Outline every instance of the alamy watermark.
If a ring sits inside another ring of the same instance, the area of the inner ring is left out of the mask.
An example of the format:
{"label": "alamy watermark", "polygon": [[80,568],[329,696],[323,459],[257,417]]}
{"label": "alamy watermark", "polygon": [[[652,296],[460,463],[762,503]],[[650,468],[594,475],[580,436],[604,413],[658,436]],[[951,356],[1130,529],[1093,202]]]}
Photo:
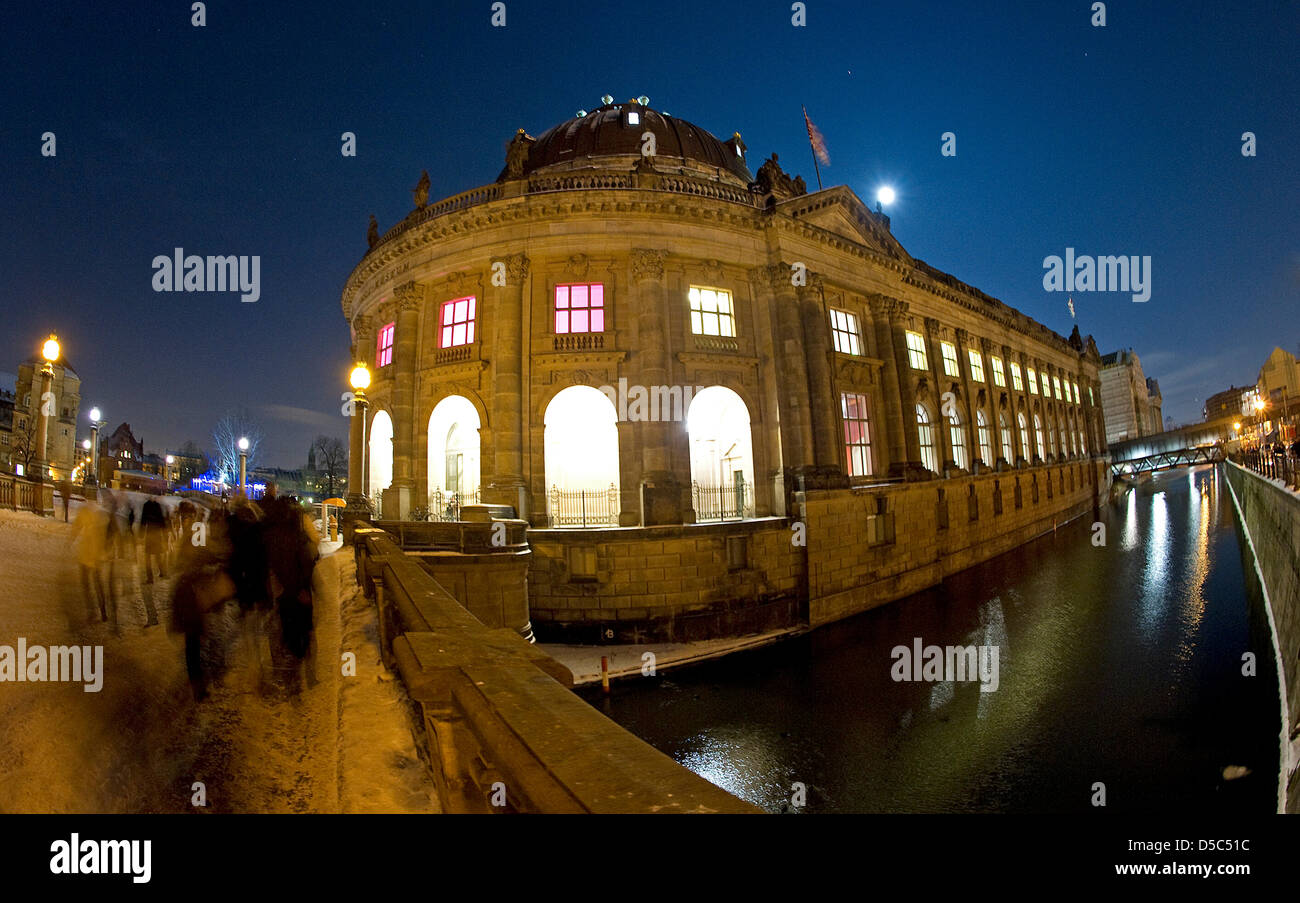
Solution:
{"label": "alamy watermark", "polygon": [[627,378],[620,378],[617,387],[606,385],[599,388],[617,408],[619,421],[644,422],[684,421],[694,395],[704,390],[704,386],[654,386],[628,385]]}
{"label": "alamy watermark", "polygon": [[152,267],[155,271],[151,285],[155,292],[240,292],[242,302],[256,302],[260,297],[260,256],[237,255],[185,255],[182,248],[176,247],[172,256],[158,255],[152,260]]}
{"label": "alamy watermark", "polygon": [[940,646],[934,645],[924,646],[921,638],[915,637],[911,647],[900,645],[893,647],[890,654],[894,661],[890,675],[894,681],[958,682],[979,681],[981,692],[995,692],[999,685],[999,649],[998,645]]}
{"label": "alamy watermark", "polygon": [[1147,302],[1151,295],[1151,275],[1152,258],[1148,256],[1122,256],[1105,255],[1094,257],[1087,255],[1075,256],[1075,248],[1067,247],[1064,258],[1053,255],[1044,258],[1043,266],[1046,271],[1043,280],[1044,290],[1050,292],[1130,292],[1133,302]]}
{"label": "alamy watermark", "polygon": [[103,684],[103,646],[28,646],[26,637],[19,637],[16,646],[0,645],[0,682],[81,682],[85,684],[84,691],[89,693],[100,692]]}

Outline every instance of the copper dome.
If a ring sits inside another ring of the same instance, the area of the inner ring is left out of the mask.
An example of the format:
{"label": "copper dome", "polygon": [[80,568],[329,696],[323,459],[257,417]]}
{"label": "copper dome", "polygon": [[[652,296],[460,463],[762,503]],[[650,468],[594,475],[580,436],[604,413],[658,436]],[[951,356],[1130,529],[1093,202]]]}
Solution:
{"label": "copper dome", "polygon": [[[643,134],[648,130],[656,136],[656,158],[675,157],[723,169],[747,185],[755,179],[748,169],[744,157],[745,147],[738,135],[723,142],[709,132],[689,122],[654,110],[636,101],[621,104],[608,104],[554,126],[539,136],[529,149],[521,175],[526,175],[551,166],[562,165],[592,157],[641,154]],[[510,176],[504,168],[496,181],[503,181]],[[629,114],[635,114],[640,121],[629,121]]]}

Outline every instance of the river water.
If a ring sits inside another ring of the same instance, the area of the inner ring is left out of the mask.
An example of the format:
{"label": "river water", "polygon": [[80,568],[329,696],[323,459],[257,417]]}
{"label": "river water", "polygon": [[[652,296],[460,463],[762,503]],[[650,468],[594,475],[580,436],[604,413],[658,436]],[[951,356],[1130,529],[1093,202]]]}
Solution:
{"label": "river water", "polygon": [[[804,786],[803,812],[1089,812],[1103,796],[1109,812],[1275,812],[1281,710],[1271,640],[1252,565],[1244,564],[1227,483],[1213,467],[1160,473],[1101,510],[1106,545],[1095,545],[1096,528],[1086,516],[996,559],[947,578],[940,586],[779,644],[683,670],[615,684],[609,699],[587,689],[582,695],[616,721],[700,775],[767,810],[782,811]],[[893,680],[894,648],[922,645],[997,647],[997,688],[983,693],[979,680]],[[1254,653],[1257,674],[1243,675],[1245,653]]]}

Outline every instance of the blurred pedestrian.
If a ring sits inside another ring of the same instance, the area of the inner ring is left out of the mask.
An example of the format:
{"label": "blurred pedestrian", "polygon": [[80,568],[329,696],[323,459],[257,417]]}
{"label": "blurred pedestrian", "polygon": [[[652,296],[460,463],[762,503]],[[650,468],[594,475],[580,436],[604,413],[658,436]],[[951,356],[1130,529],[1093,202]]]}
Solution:
{"label": "blurred pedestrian", "polygon": [[166,579],[166,563],[168,519],[156,494],[149,497],[143,505],[140,518],[141,528],[144,534],[145,568],[145,584],[153,584],[153,565],[156,559],[159,579]]}
{"label": "blurred pedestrian", "polygon": [[[73,537],[76,542],[80,577],[88,619],[93,620],[96,604],[103,621],[108,621],[107,602],[103,579],[103,567],[106,551],[107,524],[105,512],[99,505],[88,500],[80,509],[73,525]],[[114,621],[116,624],[116,606],[114,606]]]}

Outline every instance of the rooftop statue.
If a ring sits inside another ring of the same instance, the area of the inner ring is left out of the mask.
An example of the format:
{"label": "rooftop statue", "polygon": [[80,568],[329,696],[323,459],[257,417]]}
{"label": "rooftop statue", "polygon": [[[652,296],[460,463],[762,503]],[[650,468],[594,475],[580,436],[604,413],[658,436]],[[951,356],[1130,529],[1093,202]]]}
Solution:
{"label": "rooftop statue", "polygon": [[413,192],[416,209],[424,209],[427,205],[430,186],[430,180],[427,171],[423,171],[422,175]]}
{"label": "rooftop statue", "polygon": [[375,216],[371,213],[370,217],[367,236],[368,246],[373,249],[377,244],[379,240],[379,234],[377,221]]}
{"label": "rooftop statue", "polygon": [[527,135],[523,128],[519,128],[507,147],[506,166],[506,178],[518,178],[522,176],[529,154],[532,145],[535,139]]}

